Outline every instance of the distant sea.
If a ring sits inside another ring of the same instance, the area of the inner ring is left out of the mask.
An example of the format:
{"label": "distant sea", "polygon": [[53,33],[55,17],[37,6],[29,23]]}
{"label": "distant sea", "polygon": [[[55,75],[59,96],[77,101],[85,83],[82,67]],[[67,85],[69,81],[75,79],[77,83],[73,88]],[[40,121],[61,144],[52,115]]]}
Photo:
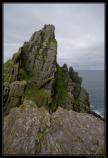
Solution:
{"label": "distant sea", "polygon": [[82,78],[83,79],[82,82],[82,86],[86,89],[89,94],[90,102],[90,106],[92,110],[103,117],[104,117],[104,111],[105,107],[104,98],[104,71],[102,70],[78,70],[76,71],[80,73],[79,74]]}

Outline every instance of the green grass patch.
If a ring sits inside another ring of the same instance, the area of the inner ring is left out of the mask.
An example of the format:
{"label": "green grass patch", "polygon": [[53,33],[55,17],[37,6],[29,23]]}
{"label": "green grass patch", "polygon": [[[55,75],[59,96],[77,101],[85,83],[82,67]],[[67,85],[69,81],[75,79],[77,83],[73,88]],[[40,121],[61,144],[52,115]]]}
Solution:
{"label": "green grass patch", "polygon": [[57,42],[55,38],[51,39],[50,38],[49,42],[52,46],[54,43],[54,45],[58,43]]}
{"label": "green grass patch", "polygon": [[19,106],[20,112],[23,113],[25,109],[25,105],[23,104]]}
{"label": "green grass patch", "polygon": [[31,100],[35,103],[36,103],[37,106],[40,107],[42,106],[47,107],[49,102],[50,96],[49,98],[50,95],[48,91],[43,89],[37,89],[35,86],[34,88],[30,85],[28,85],[25,91],[25,99],[27,100]]}
{"label": "green grass patch", "polygon": [[105,153],[106,153],[104,148],[101,148],[99,151],[100,156],[101,155],[105,155]]}
{"label": "green grass patch", "polygon": [[39,141],[43,140],[44,136],[43,132],[39,131],[38,130],[37,137]]}
{"label": "green grass patch", "polygon": [[19,75],[20,80],[26,80],[27,81],[31,79],[31,77],[28,73],[24,68],[20,68]]}
{"label": "green grass patch", "polygon": [[79,98],[75,98],[74,101],[74,110],[78,112],[80,112],[80,103]]}
{"label": "green grass patch", "polygon": [[48,104],[49,100],[49,95],[50,95],[48,91],[43,89],[41,89],[37,91],[36,94],[35,101],[37,105],[37,106],[41,107],[42,106],[47,107],[49,103]]}
{"label": "green grass patch", "polygon": [[9,83],[10,82],[9,69],[9,68],[11,61],[12,60],[8,60],[7,62],[3,64],[3,82],[5,82]]}
{"label": "green grass patch", "polygon": [[33,100],[31,101],[35,102],[36,92],[35,86],[34,89],[31,85],[27,85],[25,92],[25,99],[29,100]]}
{"label": "green grass patch", "polygon": [[43,54],[39,54],[36,56],[36,60],[37,59],[41,61],[45,60],[44,59],[44,55]]}
{"label": "green grass patch", "polygon": [[18,62],[20,60],[20,56],[18,52],[14,54],[12,58],[14,61]]}
{"label": "green grass patch", "polygon": [[23,105],[22,103],[19,107],[20,112],[23,113],[25,111],[26,107],[30,105],[30,107],[35,108],[36,108],[36,104],[31,100],[24,100]]}
{"label": "green grass patch", "polygon": [[67,86],[65,82],[64,76],[64,72],[62,68],[58,65],[57,66],[56,76],[55,85],[55,94],[54,98],[52,102],[49,106],[49,111],[51,112],[52,110],[52,112],[56,111],[57,107],[59,106],[63,106],[65,103],[66,99],[68,95],[67,88]]}

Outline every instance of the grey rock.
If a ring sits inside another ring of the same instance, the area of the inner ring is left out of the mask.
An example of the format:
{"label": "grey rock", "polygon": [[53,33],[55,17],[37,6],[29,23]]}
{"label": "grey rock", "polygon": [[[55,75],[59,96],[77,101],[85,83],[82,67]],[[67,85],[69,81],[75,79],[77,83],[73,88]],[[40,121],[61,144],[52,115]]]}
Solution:
{"label": "grey rock", "polygon": [[75,72],[72,67],[69,67],[69,73],[70,77],[72,80],[72,81],[77,83],[81,85],[82,81],[82,79],[79,75],[78,72]]}
{"label": "grey rock", "polygon": [[83,88],[81,88],[81,91],[79,97],[80,106],[81,112],[89,112],[90,110],[90,104],[89,99],[89,95],[85,89]]}
{"label": "grey rock", "polygon": [[[18,52],[13,55],[12,60],[8,62],[5,69],[6,69],[5,77],[8,82],[8,79],[11,84],[10,91],[9,93],[5,95],[4,99],[6,103],[4,106],[7,107],[6,104],[10,107],[10,103],[12,108],[13,107],[21,102],[23,90],[22,89],[22,93],[18,92],[16,87],[15,97],[14,95],[13,97],[14,89],[14,81],[20,81],[24,80],[27,82],[27,86],[25,94],[25,97],[30,99],[31,100],[36,101],[37,105],[39,105],[40,106],[42,98],[38,99],[36,95],[38,90],[43,89],[43,91],[48,91],[48,102],[46,98],[44,104],[42,105],[46,105],[46,103],[50,104],[52,99],[56,95],[55,88],[57,65],[57,42],[55,38],[55,33],[54,35],[55,27],[52,25],[44,25],[44,27],[40,30],[36,32],[34,32],[29,41],[25,42],[24,43],[19,49]],[[76,109],[72,106],[74,106],[75,102],[74,100],[79,98],[79,94],[80,96],[79,102],[81,100],[80,107],[81,108],[85,107],[85,110],[88,109],[88,105],[86,105],[87,101],[85,101],[88,97],[87,98],[86,93],[83,93],[81,89],[81,83],[82,81],[81,77],[79,77],[78,73],[74,71],[72,67],[68,68],[66,64],[65,63],[62,67],[64,78],[64,84],[66,85],[68,96],[65,100],[64,103],[63,107],[67,108],[68,109]],[[8,76],[6,73],[9,71]],[[6,91],[6,88],[3,90]],[[12,100],[13,98],[13,102],[12,104]],[[20,91],[19,87],[18,90]],[[20,94],[20,96],[16,96],[19,95]]]}
{"label": "grey rock", "polygon": [[[105,151],[104,146],[104,121],[90,110],[89,101],[89,96],[86,90],[81,86],[82,80],[78,73],[74,71],[72,67],[68,68],[65,63],[61,68],[57,63],[57,43],[54,32],[55,28],[53,25],[44,25],[43,29],[33,33],[33,34],[29,41],[24,42],[23,46],[19,48],[18,52],[14,54],[13,58],[6,63],[4,67],[4,80],[3,91],[4,117],[4,123],[3,132],[4,136],[3,145],[4,155],[33,155],[40,154],[38,155],[49,154],[53,155],[56,154],[71,154],[75,155],[86,154],[90,155],[91,154],[104,154]],[[49,110],[50,112],[49,107],[54,110],[52,114],[47,111]]]}
{"label": "grey rock", "polygon": [[[50,101],[53,94],[53,85],[55,81],[56,64],[57,46],[57,41],[56,41],[54,32],[55,28],[53,25],[44,25],[44,26],[41,31],[34,32],[32,36],[29,41],[25,42],[24,43],[19,49],[18,52],[13,55],[11,62],[9,66],[9,73],[10,83],[12,83],[15,81],[20,81],[24,80],[27,81],[27,86],[33,88],[35,92],[36,91],[42,88],[43,89],[48,90],[50,94]],[[8,104],[12,103],[10,100],[10,96],[9,96],[8,103]],[[13,91],[10,90],[10,94],[9,95],[12,95]],[[14,105],[15,104],[20,104],[15,102],[13,98]],[[19,91],[18,94],[19,96]]]}
{"label": "grey rock", "polygon": [[[46,79],[50,77],[51,77],[51,75],[55,73],[56,61],[57,48],[57,44],[56,40],[54,36],[54,27],[51,25],[45,25],[43,29],[40,31],[34,33],[31,38],[27,45],[24,45],[21,50],[21,57],[22,63],[24,59],[25,60],[24,67],[28,70],[28,74],[29,74],[33,75],[35,79],[36,79],[38,83],[37,83],[39,86],[42,81]],[[27,53],[25,50],[26,48],[28,52],[28,56]],[[39,82],[38,80],[39,77]]]}
{"label": "grey rock", "polygon": [[17,81],[18,80],[19,66],[20,57],[19,52],[14,54],[9,67],[10,83],[11,82],[12,84],[13,81]]}
{"label": "grey rock", "polygon": [[[8,114],[11,108],[18,106],[22,103],[23,99],[26,86],[26,81],[15,81],[11,83],[8,91],[8,96],[4,104],[5,109],[4,110],[5,114]],[[6,97],[5,95],[4,98]]]}
{"label": "grey rock", "polygon": [[65,64],[61,67],[63,68],[64,72],[68,72],[68,69],[67,64]]}
{"label": "grey rock", "polygon": [[9,88],[9,83],[5,82],[4,81],[3,88],[3,103],[4,107],[3,105],[3,111],[6,111],[6,104],[9,94],[10,86]]}
{"label": "grey rock", "polygon": [[51,115],[48,112],[44,107],[39,108],[35,107],[31,107],[30,102],[25,101],[21,106],[11,109],[9,115],[4,118],[4,155],[37,155],[35,154],[42,155],[49,155],[47,154],[56,155],[61,155],[65,154],[72,155],[99,155],[104,154],[105,149],[104,146],[104,121],[99,118],[98,118],[91,114],[83,113],[79,113],[72,110],[68,111],[64,109],[59,107],[58,110]]}
{"label": "grey rock", "polygon": [[9,96],[12,97],[12,96],[15,97],[13,96],[17,97],[25,95],[24,94],[25,87],[26,85],[26,81],[17,81],[13,82],[10,86],[10,91]]}

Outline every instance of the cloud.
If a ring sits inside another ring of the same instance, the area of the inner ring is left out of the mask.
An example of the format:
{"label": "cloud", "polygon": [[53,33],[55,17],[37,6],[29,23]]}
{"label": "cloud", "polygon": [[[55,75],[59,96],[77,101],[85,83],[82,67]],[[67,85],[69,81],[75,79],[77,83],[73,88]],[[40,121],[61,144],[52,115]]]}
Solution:
{"label": "cloud", "polygon": [[34,31],[38,31],[42,28],[44,24],[54,24],[56,29],[55,30],[56,38],[58,42],[58,52],[57,59],[59,63],[67,62],[68,66],[72,64],[79,68],[83,65],[82,69],[87,69],[88,67],[92,69],[96,69],[103,68],[104,64],[104,4],[100,3],[79,4],[72,3],[74,4],[60,4],[56,3],[52,4],[46,3],[48,4],[31,4],[25,4],[21,3],[17,4],[12,4],[5,3],[4,6],[4,58],[5,62],[8,58],[11,58],[13,53],[17,51],[19,47],[24,43],[22,42],[29,40],[29,39]]}

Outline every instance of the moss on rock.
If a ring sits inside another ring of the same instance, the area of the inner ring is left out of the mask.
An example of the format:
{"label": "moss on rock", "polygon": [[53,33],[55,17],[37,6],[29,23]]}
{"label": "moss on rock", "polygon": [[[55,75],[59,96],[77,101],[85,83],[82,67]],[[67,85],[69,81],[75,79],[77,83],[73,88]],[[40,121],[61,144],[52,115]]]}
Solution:
{"label": "moss on rock", "polygon": [[36,98],[35,99],[37,106],[41,107],[42,106],[46,107],[47,105],[48,107],[50,96],[50,95],[49,91],[42,89],[41,89],[37,91],[36,94]]}
{"label": "moss on rock", "polygon": [[73,107],[75,111],[80,112],[80,103],[79,98],[75,98],[74,101],[74,107]]}
{"label": "moss on rock", "polygon": [[19,72],[19,76],[20,80],[26,80],[27,81],[31,79],[31,77],[24,68],[20,68]]}
{"label": "moss on rock", "polygon": [[25,105],[23,104],[19,106],[19,109],[21,113],[24,112],[25,108]]}
{"label": "moss on rock", "polygon": [[3,69],[3,81],[9,83],[10,81],[9,68],[11,61],[12,60],[8,60],[5,64],[4,62]]}
{"label": "moss on rock", "polygon": [[35,101],[36,91],[35,87],[33,90],[32,86],[27,85],[27,87],[25,91],[25,99]]}
{"label": "moss on rock", "polygon": [[104,148],[100,148],[99,153],[99,155],[105,155],[105,149]]}
{"label": "moss on rock", "polygon": [[59,106],[63,106],[65,103],[65,101],[68,96],[67,87],[64,77],[64,73],[62,68],[58,65],[57,66],[56,76],[55,85],[55,95],[53,100],[49,107],[49,111],[52,112],[56,111],[57,107]]}

